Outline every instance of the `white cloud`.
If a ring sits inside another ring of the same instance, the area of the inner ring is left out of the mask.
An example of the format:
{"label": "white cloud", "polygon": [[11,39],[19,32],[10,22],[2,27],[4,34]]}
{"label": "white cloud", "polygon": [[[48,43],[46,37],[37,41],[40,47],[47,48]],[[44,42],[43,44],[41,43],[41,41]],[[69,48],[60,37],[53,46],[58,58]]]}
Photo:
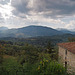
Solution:
{"label": "white cloud", "polygon": [[68,24],[66,24],[65,28],[67,28],[71,29],[75,28],[75,20],[71,20]]}
{"label": "white cloud", "polygon": [[10,17],[11,15],[12,17],[12,13],[13,7],[11,5],[11,0],[10,1],[9,3],[4,5],[0,4],[0,12],[2,15],[4,19],[6,19]]}
{"label": "white cloud", "polygon": [[[10,28],[15,28],[15,27],[17,28],[29,25],[40,25],[56,28],[71,28],[75,27],[74,24],[75,26],[75,16],[74,18],[75,12],[75,4],[74,0],[70,1],[72,0],[56,0],[58,1],[52,0],[0,0],[0,9],[1,17],[0,17],[1,19],[4,18],[1,22],[3,22],[3,24],[0,24],[0,25],[4,25]],[[65,20],[62,19],[65,18]],[[73,17],[74,19],[74,20],[72,19]],[[70,16],[72,17],[67,17]],[[3,21],[4,19],[4,23]]]}

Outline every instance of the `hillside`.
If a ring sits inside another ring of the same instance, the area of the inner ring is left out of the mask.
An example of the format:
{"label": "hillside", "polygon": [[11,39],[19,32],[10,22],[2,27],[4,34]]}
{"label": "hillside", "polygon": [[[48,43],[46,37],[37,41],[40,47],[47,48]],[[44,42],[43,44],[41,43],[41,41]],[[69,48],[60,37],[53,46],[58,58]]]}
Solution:
{"label": "hillside", "polygon": [[30,37],[43,36],[47,36],[58,35],[63,34],[63,33],[59,31],[48,27],[38,26],[29,26],[25,27],[16,29],[9,29],[0,33],[1,36],[0,37],[14,37],[25,38]]}
{"label": "hillside", "polygon": [[57,30],[64,33],[75,34],[75,31],[66,29],[60,28],[55,29]]}
{"label": "hillside", "polygon": [[8,28],[6,27],[2,27],[4,26],[0,27],[0,31],[8,30]]}

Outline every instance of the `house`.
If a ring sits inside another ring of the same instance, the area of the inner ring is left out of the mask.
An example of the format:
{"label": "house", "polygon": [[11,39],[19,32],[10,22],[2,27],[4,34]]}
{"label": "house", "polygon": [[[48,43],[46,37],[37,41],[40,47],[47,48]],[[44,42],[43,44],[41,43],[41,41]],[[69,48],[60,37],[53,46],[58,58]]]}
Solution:
{"label": "house", "polygon": [[67,69],[67,70],[75,72],[75,42],[70,42],[66,43],[60,43],[58,44],[59,50],[59,62],[63,63]]}

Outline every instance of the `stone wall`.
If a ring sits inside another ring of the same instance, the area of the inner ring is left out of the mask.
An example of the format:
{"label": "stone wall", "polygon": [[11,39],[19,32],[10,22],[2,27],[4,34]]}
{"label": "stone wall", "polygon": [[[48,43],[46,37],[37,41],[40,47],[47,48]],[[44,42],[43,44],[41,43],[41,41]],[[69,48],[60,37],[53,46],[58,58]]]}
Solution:
{"label": "stone wall", "polygon": [[64,64],[65,60],[65,49],[59,46],[59,62]]}
{"label": "stone wall", "polygon": [[67,56],[68,68],[74,70],[75,72],[75,54],[74,54],[69,51],[67,51]]}
{"label": "stone wall", "polygon": [[68,70],[74,71],[75,73],[75,54],[74,54],[67,50],[67,56],[65,52],[66,50],[66,49],[59,46],[59,62],[65,64],[65,57],[67,57],[67,66]]}

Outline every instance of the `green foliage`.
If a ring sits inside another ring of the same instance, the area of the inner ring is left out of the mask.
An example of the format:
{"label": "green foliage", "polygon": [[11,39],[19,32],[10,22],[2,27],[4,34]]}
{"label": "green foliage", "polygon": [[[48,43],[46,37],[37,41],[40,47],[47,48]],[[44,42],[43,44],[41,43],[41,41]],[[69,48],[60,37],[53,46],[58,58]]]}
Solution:
{"label": "green foliage", "polygon": [[[2,65],[2,69],[0,69],[1,70],[6,72],[6,75],[15,75],[21,73],[20,75],[23,74],[23,70],[21,65],[17,63],[17,62],[14,58],[10,57],[12,58],[5,59]],[[0,74],[3,75],[4,75],[4,72],[1,72]]]}
{"label": "green foliage", "polygon": [[57,62],[55,61],[49,61],[45,59],[42,60],[44,61],[41,61],[35,64],[31,65],[32,64],[26,64],[28,63],[24,64],[24,65],[23,68],[24,66],[24,71],[26,75],[65,75],[65,68]]}
{"label": "green foliage", "polygon": [[75,42],[75,37],[71,37],[73,38],[68,38],[68,41],[71,42]]}
{"label": "green foliage", "polygon": [[19,42],[11,44],[11,42],[7,43],[9,42],[4,42],[4,40],[0,46],[0,75],[65,75],[65,68],[57,62],[58,58],[58,52],[57,48],[53,46],[51,42],[48,43],[46,47],[41,47],[28,44],[21,43]]}
{"label": "green foliage", "polygon": [[[28,63],[33,63],[36,62],[38,59],[39,55],[38,55],[38,49],[35,47],[31,45],[23,46],[19,56],[20,55],[19,58],[22,60],[20,61],[21,63],[28,62]],[[22,58],[22,59],[21,59]]]}
{"label": "green foliage", "polygon": [[0,65],[3,61],[3,54],[4,50],[3,52],[4,48],[1,44],[0,46]]}
{"label": "green foliage", "polygon": [[32,72],[33,64],[27,63],[26,62],[23,66],[23,71],[25,75],[33,75]]}
{"label": "green foliage", "polygon": [[39,74],[40,75],[64,75],[65,74],[65,70],[64,67],[57,62],[55,61],[49,61],[45,59],[42,61],[41,61],[37,69],[37,70]]}

